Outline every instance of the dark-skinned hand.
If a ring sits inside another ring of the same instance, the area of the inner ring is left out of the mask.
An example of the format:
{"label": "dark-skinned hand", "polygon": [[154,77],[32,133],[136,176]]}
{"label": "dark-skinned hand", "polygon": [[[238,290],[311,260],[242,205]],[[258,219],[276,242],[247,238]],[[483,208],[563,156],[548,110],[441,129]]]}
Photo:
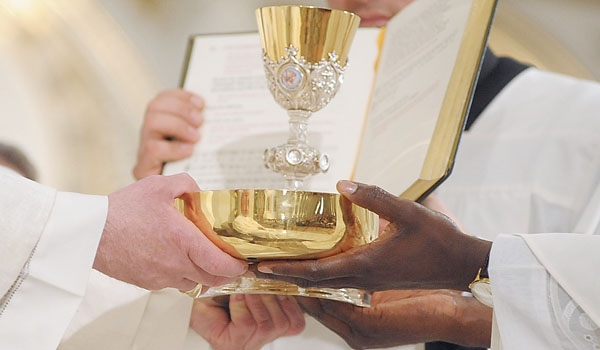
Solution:
{"label": "dark-skinned hand", "polygon": [[[414,202],[397,197],[377,187],[348,181],[339,181],[337,187],[342,195],[342,208],[348,208],[348,201],[373,211],[389,223],[377,239],[370,243],[353,248],[332,256],[314,260],[261,262],[258,266],[257,277],[276,279],[291,282],[303,287],[328,287],[339,288],[348,287],[374,291],[396,289],[450,289],[467,291],[469,283],[473,280],[491,248],[491,242],[479,239],[462,232],[456,224],[446,216]],[[344,220],[349,228],[357,227],[350,210],[344,210]]]}
{"label": "dark-skinned hand", "polygon": [[470,347],[478,346],[489,347],[491,338],[492,310],[472,297],[457,291],[447,290],[396,290],[376,292],[372,295],[371,307],[367,308],[330,300],[313,298],[297,298],[302,309],[344,339],[354,349],[390,347],[439,340]]}

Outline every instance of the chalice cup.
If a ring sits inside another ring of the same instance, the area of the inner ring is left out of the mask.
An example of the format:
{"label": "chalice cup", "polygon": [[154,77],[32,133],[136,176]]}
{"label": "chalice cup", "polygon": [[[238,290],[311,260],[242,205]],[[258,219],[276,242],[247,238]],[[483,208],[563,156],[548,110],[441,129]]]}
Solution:
{"label": "chalice cup", "polygon": [[[252,262],[286,259],[309,259],[329,256],[373,241],[378,235],[378,217],[375,213],[353,204],[336,193],[312,192],[295,190],[271,189],[237,189],[228,190],[203,191],[186,194],[176,201],[176,207],[191,221],[217,246],[234,257]],[[190,297],[198,298],[237,294],[274,294],[316,297],[346,302],[361,306],[370,306],[370,292],[349,288],[336,289],[330,288],[301,287],[287,282],[249,277],[242,277],[233,282],[220,286],[211,287],[205,290],[199,285],[187,293]]]}
{"label": "chalice cup", "polygon": [[336,94],[342,84],[350,47],[360,20],[357,15],[345,11],[303,6],[271,6],[257,9],[256,14],[263,51],[263,60],[268,87],[276,102],[287,111],[289,118],[289,138],[287,143],[265,150],[264,157],[265,166],[282,175],[286,181],[287,189],[298,189],[305,178],[329,170],[329,157],[307,143],[307,130],[308,120],[312,113],[324,108]]}

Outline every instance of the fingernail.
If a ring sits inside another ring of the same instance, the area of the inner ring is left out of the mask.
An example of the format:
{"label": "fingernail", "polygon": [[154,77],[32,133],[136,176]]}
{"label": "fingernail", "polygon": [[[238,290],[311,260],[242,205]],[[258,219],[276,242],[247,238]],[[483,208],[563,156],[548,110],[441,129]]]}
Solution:
{"label": "fingernail", "polygon": [[359,186],[355,183],[351,181],[346,180],[342,180],[338,182],[338,189],[341,193],[352,194],[356,192],[358,187]]}
{"label": "fingernail", "polygon": [[266,266],[262,266],[260,264],[257,268],[259,272],[270,274],[274,273],[272,272],[274,271],[270,270],[272,269]]}
{"label": "fingernail", "polygon": [[195,95],[193,95],[190,99],[191,102],[197,107],[201,109],[204,108],[205,102],[204,104],[204,100],[200,97]]}

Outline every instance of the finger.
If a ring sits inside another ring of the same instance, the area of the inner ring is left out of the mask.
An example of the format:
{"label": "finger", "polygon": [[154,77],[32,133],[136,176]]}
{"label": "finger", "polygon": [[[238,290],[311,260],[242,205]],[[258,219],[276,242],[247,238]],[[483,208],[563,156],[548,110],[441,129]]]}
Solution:
{"label": "finger", "polygon": [[262,295],[261,298],[269,313],[271,319],[274,325],[274,330],[271,334],[271,341],[281,336],[298,334],[304,329],[305,325],[304,315],[299,305],[293,297],[284,295]]}
{"label": "finger", "polygon": [[210,299],[195,299],[194,302],[190,319],[190,327],[196,331],[200,335],[206,339],[209,343],[213,343],[224,331],[229,326],[230,320],[227,310],[219,306],[214,305]]}
{"label": "finger", "polygon": [[181,196],[185,193],[190,193],[200,191],[199,187],[195,180],[187,173],[174,174],[176,175],[163,176],[166,180],[166,182],[162,182],[163,186],[161,186],[169,192],[173,199],[177,198]]}
{"label": "finger", "polygon": [[190,291],[195,288],[198,284],[198,283],[192,280],[185,278],[181,280],[181,282],[174,286],[173,287],[178,289],[181,291]]}
{"label": "finger", "polygon": [[358,205],[374,212],[388,221],[397,221],[403,218],[412,216],[416,205],[412,201],[403,200],[396,196],[385,191],[379,187],[345,180],[337,182],[337,188],[340,193],[354,203]]}
{"label": "finger", "polygon": [[230,300],[230,295],[219,295],[221,296],[217,296],[210,298],[211,301],[215,306],[219,306],[224,308],[227,309],[229,308]]}
{"label": "finger", "polygon": [[352,227],[354,226],[356,221],[356,217],[353,211],[352,207],[352,203],[350,200],[343,196],[341,196],[340,201],[340,206],[344,223],[347,229]]}
{"label": "finger", "polygon": [[140,163],[144,162],[149,164],[153,163],[162,164],[166,162],[181,160],[193,154],[195,144],[192,142],[187,142],[178,140],[155,139],[145,143],[140,150],[140,154],[138,158]]}
{"label": "finger", "polygon": [[203,115],[204,101],[200,96],[184,90],[179,89],[175,90],[169,90],[158,95],[149,103],[146,114],[161,112],[171,114],[182,118],[187,122],[197,127],[201,125],[203,120]]}
{"label": "finger", "polygon": [[168,162],[180,160],[190,156],[194,150],[194,144],[176,141],[169,141],[161,139],[159,140],[153,140],[145,142],[140,147],[137,161],[133,169],[133,173],[136,179],[140,180],[141,179],[151,175],[158,175],[162,173],[164,164]]}
{"label": "finger", "polygon": [[[233,278],[244,274],[247,270],[248,264],[229,255],[224,252],[213,243],[189,220],[173,206],[168,209],[172,211],[174,216],[181,218],[176,224],[180,231],[182,241],[180,243],[187,254],[191,262],[201,269],[189,268],[185,276],[191,279],[190,276],[197,276],[204,278],[195,282],[211,286],[224,283],[230,279],[219,278],[222,277]],[[169,192],[173,199],[181,197],[186,193],[199,191],[200,189],[195,181],[192,177],[185,173],[163,177],[168,180],[166,189],[162,189]],[[216,277],[205,276],[203,272],[207,273]]]}
{"label": "finger", "polygon": [[[244,299],[249,310],[258,327],[269,328],[273,324],[270,313],[267,307],[264,302],[265,296],[256,294],[248,294],[244,295]],[[267,297],[273,297],[271,294]]]}
{"label": "finger", "polygon": [[196,142],[199,140],[200,136],[199,126],[193,124],[185,119],[169,113],[160,111],[154,111],[146,117],[142,131],[142,142],[156,139],[160,140],[165,139],[174,139],[189,142]]}
{"label": "finger", "polygon": [[205,292],[211,287],[215,286],[219,286],[231,283],[237,280],[237,277],[232,277],[222,276],[219,274],[210,273],[203,269],[203,267],[195,265],[192,261],[188,261],[188,265],[185,266],[185,270],[181,273],[186,277],[186,279],[202,285],[201,293]]}
{"label": "finger", "polygon": [[144,156],[139,156],[137,161],[133,169],[133,174],[136,180],[140,180],[149,176],[153,175],[157,175],[161,174],[163,170],[164,162],[160,159],[155,158],[147,154],[142,155]]}
{"label": "finger", "polygon": [[249,307],[246,296],[242,294],[234,294],[230,296],[229,306],[229,310],[232,327],[230,328],[231,332],[231,336],[234,344],[243,344],[256,332],[256,323]]}
{"label": "finger", "polygon": [[344,320],[337,317],[333,314],[326,313],[322,306],[323,300],[315,298],[297,298],[299,304],[304,311],[312,317],[314,318],[326,327],[344,339],[348,339],[351,337],[352,329]]}
{"label": "finger", "polygon": [[250,348],[261,348],[261,346],[285,334],[289,327],[289,321],[286,316],[277,300],[276,296],[271,294],[264,295],[246,295],[245,299],[249,309],[256,323],[256,332],[247,345]]}
{"label": "finger", "polygon": [[272,324],[276,325],[280,327],[283,325],[287,332],[287,325],[288,321],[287,317],[280,304],[276,296],[272,294],[266,294],[264,295],[259,295],[261,301],[268,313],[268,318]]}
{"label": "finger", "polygon": [[302,332],[306,325],[306,321],[302,310],[295,297],[291,296],[281,295],[277,295],[277,299],[279,303],[281,308],[286,315],[289,322],[289,326],[287,331],[282,335],[287,336],[297,335]]}
{"label": "finger", "polygon": [[247,343],[245,347],[259,349],[264,345],[282,336],[294,335],[300,333],[305,327],[304,314],[292,296],[274,295],[267,294],[265,295],[246,295],[245,298],[248,308],[252,314],[257,328],[254,334]]}
{"label": "finger", "polygon": [[[302,287],[308,287],[316,285],[326,285],[329,287],[354,287],[343,282],[348,277],[353,277],[356,275],[355,264],[352,262],[354,255],[344,254],[343,260],[336,256],[328,257],[317,260],[295,261],[271,261],[261,262],[256,266],[257,270],[256,275],[260,278],[274,278],[269,275],[276,275],[278,280],[290,282],[298,285]],[[361,249],[359,247],[354,249]]]}
{"label": "finger", "polygon": [[439,293],[439,290],[429,290],[409,289],[403,290],[399,289],[397,290],[393,290],[379,291],[372,294],[371,305],[373,306],[388,302],[412,298],[431,294],[435,293]]}
{"label": "finger", "polygon": [[[231,279],[240,276],[246,272],[248,268],[248,264],[229,255],[215,245],[202,234],[195,234],[195,239],[191,240],[187,246],[188,252],[188,256],[193,263],[200,269],[196,271],[199,276],[203,276],[205,272],[210,275],[204,276],[204,280],[197,282],[211,286],[223,284],[231,281]],[[200,232],[190,221],[189,223],[194,231]]]}

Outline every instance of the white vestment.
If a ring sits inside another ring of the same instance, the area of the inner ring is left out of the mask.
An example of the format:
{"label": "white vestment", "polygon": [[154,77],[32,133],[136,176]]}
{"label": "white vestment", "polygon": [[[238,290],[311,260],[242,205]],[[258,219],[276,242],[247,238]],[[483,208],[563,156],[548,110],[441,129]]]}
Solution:
{"label": "white vestment", "polygon": [[[446,206],[471,234],[494,240],[490,262],[490,273],[494,298],[494,312],[503,349],[600,349],[600,275],[594,271],[600,264],[600,85],[530,69],[516,77],[490,104],[461,141],[453,173],[437,192]],[[526,235],[497,235],[501,233],[518,233]]]}
{"label": "white vestment", "polygon": [[0,277],[0,349],[56,349],[84,294],[98,244],[106,218],[108,203],[106,197],[59,192],[26,179],[0,165]]}
{"label": "white vestment", "polygon": [[[548,349],[575,348],[574,344],[598,344],[598,308],[600,282],[593,269],[600,264],[592,250],[600,251],[597,233],[600,210],[600,185],[600,86],[596,83],[590,83],[530,68],[512,80],[490,104],[468,132],[463,135],[453,173],[437,192],[446,206],[472,234],[493,240],[501,233],[580,233],[583,239],[570,241],[568,246],[555,235],[538,235],[526,241],[518,235],[500,235],[494,245],[490,265],[494,291],[495,314],[505,349]],[[85,317],[86,312],[79,313],[64,341],[65,349],[105,349],[115,342],[121,344],[110,349],[141,348],[130,344],[148,344],[143,349],[207,349],[208,345],[191,330],[183,340],[189,317],[189,301],[180,294],[162,290],[162,298],[151,307],[146,307],[153,295],[95,273],[91,282],[97,288],[111,291],[110,297],[98,292],[87,294],[81,307],[86,310],[95,309],[95,317]],[[267,345],[264,349],[349,349],[342,339],[308,317],[307,329],[298,336],[281,338]],[[123,326],[125,317],[154,327]],[[579,280],[581,275],[589,277],[588,282]],[[419,345],[405,347],[412,350],[423,346]],[[572,267],[585,273],[572,273]],[[565,247],[563,255],[556,248]],[[168,331],[161,325],[171,325]]]}

